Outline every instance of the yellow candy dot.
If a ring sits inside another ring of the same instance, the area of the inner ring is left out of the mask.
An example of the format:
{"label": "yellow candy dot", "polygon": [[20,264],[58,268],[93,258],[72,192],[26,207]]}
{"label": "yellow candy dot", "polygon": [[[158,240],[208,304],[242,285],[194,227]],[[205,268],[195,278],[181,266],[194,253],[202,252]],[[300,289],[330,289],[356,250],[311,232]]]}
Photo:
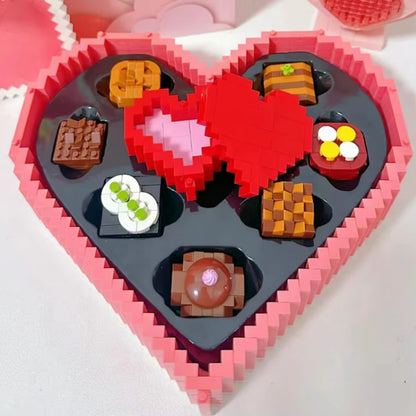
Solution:
{"label": "yellow candy dot", "polygon": [[352,127],[348,126],[342,126],[337,129],[337,137],[340,141],[345,142],[350,142],[354,141],[356,137],[356,133],[354,129]]}
{"label": "yellow candy dot", "polygon": [[332,161],[338,157],[340,153],[340,149],[338,145],[334,142],[324,142],[320,147],[320,155],[326,158],[327,161]]}

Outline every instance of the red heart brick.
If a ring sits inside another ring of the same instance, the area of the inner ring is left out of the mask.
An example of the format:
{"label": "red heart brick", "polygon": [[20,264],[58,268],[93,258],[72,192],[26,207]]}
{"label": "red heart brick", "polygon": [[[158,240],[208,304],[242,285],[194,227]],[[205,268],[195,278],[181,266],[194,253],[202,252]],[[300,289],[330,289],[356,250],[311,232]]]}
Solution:
{"label": "red heart brick", "polygon": [[259,101],[259,93],[252,89],[252,82],[248,79],[227,73],[224,77],[216,79],[213,85],[208,86],[204,92],[199,117],[200,121],[207,124],[207,134],[214,139],[213,146],[214,150],[222,160],[227,162],[227,170],[235,175],[235,182],[240,185],[239,195],[243,197],[249,197],[257,195],[260,189],[266,188],[270,181],[276,180],[279,174],[283,174],[299,160],[303,159],[306,153],[311,152],[312,146],[313,119],[307,116],[306,108],[300,105],[298,97],[279,90],[275,90]]}
{"label": "red heart brick", "polygon": [[[167,90],[145,92],[142,100],[136,100],[134,106],[125,108],[125,140],[129,155],[135,155],[139,162],[145,162],[148,169],[155,170],[158,175],[166,177],[168,185],[175,185],[178,192],[185,192],[188,200],[196,199],[196,190],[203,190],[205,181],[213,180],[213,172],[220,169],[219,159],[227,162],[228,171],[235,174],[237,184],[242,185],[239,192],[241,197],[249,197],[257,195],[260,189],[266,189],[267,185],[312,150],[313,119],[306,114],[306,108],[300,105],[297,96],[277,90],[260,100],[258,92],[252,89],[252,81],[233,74],[227,74],[212,85],[198,89],[196,94],[189,94],[187,101],[179,101],[178,96],[171,96]],[[164,144],[156,142],[152,135],[146,135],[144,124],[153,115],[155,109],[162,109],[163,114],[170,114],[173,122],[198,119],[199,124],[207,126],[206,135],[214,139],[212,146],[202,148],[201,155],[192,157],[192,163],[185,165],[183,158],[175,156],[174,152]]]}

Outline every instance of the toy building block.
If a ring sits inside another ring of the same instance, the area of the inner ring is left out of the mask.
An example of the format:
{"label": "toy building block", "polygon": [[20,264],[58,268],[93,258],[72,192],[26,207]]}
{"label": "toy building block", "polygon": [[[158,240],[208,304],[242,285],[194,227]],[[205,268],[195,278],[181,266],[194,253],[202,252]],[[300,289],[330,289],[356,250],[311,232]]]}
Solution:
{"label": "toy building block", "polygon": [[148,169],[156,171],[157,175],[164,176],[169,186],[175,185],[177,191],[185,193],[188,200],[196,200],[196,191],[203,190],[205,186],[205,182],[213,179],[213,172],[221,169],[221,165],[210,147],[211,139],[205,135],[205,127],[197,122],[200,94],[189,94],[186,101],[179,101],[178,96],[170,96],[168,90],[163,89],[156,91],[145,91],[142,100],[137,100],[132,107],[125,107],[125,126],[124,133],[128,154],[136,157],[139,162],[145,162]]}
{"label": "toy building block", "polygon": [[249,197],[258,195],[259,190],[268,187],[269,181],[274,181],[289,168],[311,151],[312,147],[311,141],[313,128],[313,119],[307,116],[306,108],[300,105],[298,97],[276,89],[259,101],[259,92],[252,89],[252,82],[248,79],[232,74],[226,74],[220,79],[216,79],[214,83],[206,87],[200,107],[199,120],[206,123],[206,134],[213,138],[213,152],[217,153],[220,159],[227,162],[227,170],[235,175],[235,182],[240,185],[239,195],[243,197]]}
{"label": "toy building block", "polygon": [[65,0],[74,28],[78,38],[87,37],[95,37],[98,32],[122,32],[141,33],[156,32],[166,36],[181,36],[220,30],[231,29],[235,23],[236,0],[194,0],[190,1],[184,0],[155,0],[147,2],[140,0],[90,0],[86,1],[80,0]]}
{"label": "toy building block", "polygon": [[312,148],[312,152],[310,156],[310,163],[312,167],[316,169],[323,175],[331,179],[338,180],[352,180],[359,176],[360,172],[367,164],[367,154],[365,142],[363,134],[356,126],[346,123],[319,123],[314,126],[314,132]]}
{"label": "toy building block", "polygon": [[[265,32],[260,38],[252,39],[209,71],[170,40],[160,39],[158,35],[106,35],[99,39],[82,42],[70,52],[61,55],[59,63],[69,69],[69,81],[60,77],[56,67],[50,67],[34,88],[28,90],[10,151],[10,156],[16,166],[14,171],[20,182],[20,190],[37,215],[64,248],[137,337],[159,358],[159,362],[190,396],[197,399],[197,403],[207,414],[211,404],[220,405],[221,399],[211,399],[223,391],[231,391],[235,381],[244,379],[246,369],[253,368],[256,357],[260,357],[259,345],[272,346],[286,329],[323,288],[369,234],[387,214],[399,190],[412,154],[411,144],[404,120],[395,83],[385,78],[382,70],[374,65],[368,55],[353,49],[338,37],[328,37],[319,32]],[[33,153],[37,138],[36,131],[41,122],[45,108],[54,97],[55,88],[61,88],[98,60],[112,54],[148,53],[163,61],[173,56],[172,67],[193,84],[203,84],[212,76],[227,72],[242,73],[261,56],[277,52],[276,49],[291,52],[303,51],[315,54],[340,68],[367,88],[368,95],[376,103],[383,118],[390,121],[385,125],[389,145],[387,160],[377,181],[364,199],[316,252],[294,276],[294,284],[288,284],[286,290],[279,291],[264,307],[264,313],[255,313],[253,330],[249,332],[250,325],[245,325],[239,336],[235,337],[229,350],[221,350],[220,362],[210,364],[207,371],[201,371],[189,355],[168,332],[166,326],[147,310],[139,293],[133,294],[124,283],[125,281],[62,207],[59,200],[45,188],[46,182]],[[216,376],[220,387],[207,386],[206,380]],[[124,299],[120,303],[114,299]]]}
{"label": "toy building block", "polygon": [[210,138],[205,135],[205,126],[199,125],[195,119],[189,120],[184,120],[172,121],[172,116],[169,114],[164,115],[161,109],[155,109],[152,116],[147,116],[143,125],[137,125],[136,128],[142,128],[146,136],[153,136],[153,143],[162,143],[165,150],[171,150],[175,159],[182,159],[184,166],[192,165],[193,157],[202,155],[202,148],[210,146]]}
{"label": "toy building block", "polygon": [[119,107],[132,106],[134,99],[143,97],[143,91],[150,90],[156,90],[160,89],[161,79],[161,71],[159,66],[154,62],[148,60],[140,61],[142,60],[130,61],[120,61],[112,68],[110,77],[109,96],[110,100]]}
{"label": "toy building block", "polygon": [[302,105],[311,105],[316,104],[316,98],[311,65],[305,62],[293,62],[295,63],[275,64],[268,65],[263,71],[263,82],[264,96],[277,89],[278,89],[298,96]]}
{"label": "toy building block", "polygon": [[[137,179],[129,175],[117,175],[106,182],[101,192],[101,201],[103,206],[113,217],[117,219],[121,227],[130,234],[143,234],[148,232],[154,224],[158,223],[159,215],[159,207],[157,201],[151,194],[142,191]],[[108,236],[109,232],[111,236],[120,235],[119,229],[113,226],[113,222],[108,224],[102,220],[100,231],[100,236]]]}
{"label": "toy building block", "polygon": [[342,23],[350,27],[355,28],[364,27],[387,21],[398,15],[402,7],[403,0],[374,0],[370,1],[366,0],[321,0],[324,7],[335,17]]}
{"label": "toy building block", "polygon": [[94,120],[89,120],[83,118],[79,120],[69,119],[61,122],[57,133],[52,160],[54,163],[78,170],[86,170],[96,165],[101,163],[104,145],[104,138],[106,130],[106,123],[101,123]]}
{"label": "toy building block", "polygon": [[376,0],[372,1],[364,0],[335,0],[331,1],[325,0],[308,0],[319,10],[315,24],[315,30],[323,30],[327,35],[334,36],[339,36],[357,46],[373,49],[382,49],[385,41],[385,30],[388,23],[398,21],[413,16],[416,12],[416,3],[412,0]]}
{"label": "toy building block", "polygon": [[171,306],[180,306],[181,316],[186,317],[204,316],[209,317],[228,317],[233,316],[234,311],[242,309],[244,305],[244,274],[242,268],[234,266],[232,257],[220,252],[209,253],[196,251],[184,254],[182,264],[172,264]]}
{"label": "toy building block", "polygon": [[315,234],[314,221],[314,207],[312,191],[312,184],[306,183],[276,182],[263,192],[262,198],[261,229],[261,233],[263,237],[294,238],[313,238]]}
{"label": "toy building block", "polygon": [[0,100],[17,95],[23,95],[27,84],[35,81],[41,69],[47,67],[52,57],[61,53],[63,49],[70,49],[75,42],[75,36],[72,31],[72,26],[69,22],[69,18],[62,0],[33,0],[29,2],[25,0],[0,1],[0,65],[2,72],[0,79]]}

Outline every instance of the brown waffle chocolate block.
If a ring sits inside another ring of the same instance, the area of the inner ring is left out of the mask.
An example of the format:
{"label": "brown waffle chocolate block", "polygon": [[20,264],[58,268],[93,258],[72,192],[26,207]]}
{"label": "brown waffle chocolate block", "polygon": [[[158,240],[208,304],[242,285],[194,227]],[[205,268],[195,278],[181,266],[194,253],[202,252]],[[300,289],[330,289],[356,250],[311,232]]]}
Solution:
{"label": "brown waffle chocolate block", "polygon": [[220,252],[209,253],[209,252],[194,251],[184,254],[182,263],[173,263],[172,268],[171,306],[181,306],[181,317],[232,317],[235,310],[243,309],[245,292],[243,268],[234,266],[232,257]]}
{"label": "brown waffle chocolate block", "polygon": [[276,182],[267,189],[263,191],[262,200],[261,217],[262,215],[261,232],[263,237],[294,238],[313,238],[315,234],[314,221],[314,208],[312,192],[312,184],[306,183]]}
{"label": "brown waffle chocolate block", "polygon": [[304,62],[294,62],[296,63],[274,64],[268,65],[263,71],[263,83],[264,95],[268,94],[274,90],[278,89],[298,96],[301,104],[308,105],[317,104],[311,65]]}
{"label": "brown waffle chocolate block", "polygon": [[73,169],[82,170],[90,169],[93,166],[101,163],[106,127],[106,123],[98,123],[94,120],[88,120],[84,118],[77,120],[71,118],[61,122],[57,134],[54,151],[52,159],[53,163],[65,166]]}

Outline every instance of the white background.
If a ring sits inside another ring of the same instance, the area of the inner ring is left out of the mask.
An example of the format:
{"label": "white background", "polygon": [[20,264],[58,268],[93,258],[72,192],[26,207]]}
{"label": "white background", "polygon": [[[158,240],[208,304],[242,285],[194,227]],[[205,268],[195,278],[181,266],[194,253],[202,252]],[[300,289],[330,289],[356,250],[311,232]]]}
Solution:
{"label": "white background", "polygon": [[[19,183],[13,174],[13,165],[7,156],[23,99],[0,101],[0,123],[1,249],[2,271],[0,291],[0,415],[150,415],[197,416],[198,410],[132,334],[35,215],[18,190]],[[323,292],[268,353],[265,359],[257,361],[255,371],[247,373],[246,381],[237,383],[235,393],[228,397],[218,416],[277,415],[294,416],[303,415],[393,415],[408,416],[416,414],[416,276],[415,268],[416,162],[412,160],[398,197],[387,217]],[[258,36],[262,30],[312,30],[316,10],[305,0],[240,1],[238,12],[241,24],[236,30],[177,39],[208,64],[214,62],[249,37]],[[414,148],[416,148],[416,17],[387,27],[388,41],[384,51],[372,53],[373,60],[384,67],[385,74],[396,80],[405,118]]]}

